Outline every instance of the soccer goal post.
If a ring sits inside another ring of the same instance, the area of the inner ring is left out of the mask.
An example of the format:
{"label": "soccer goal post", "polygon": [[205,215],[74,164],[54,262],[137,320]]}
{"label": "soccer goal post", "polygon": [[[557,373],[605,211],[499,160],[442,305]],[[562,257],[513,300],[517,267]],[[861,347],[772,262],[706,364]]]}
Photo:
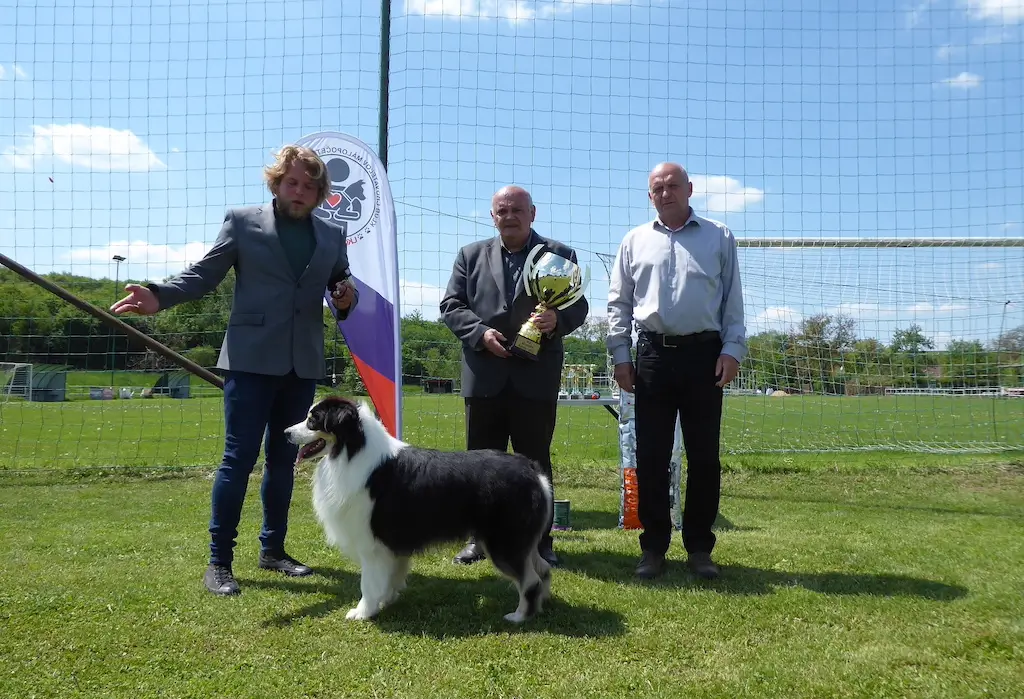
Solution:
{"label": "soccer goal post", "polygon": [[[1024,238],[824,238],[820,239],[738,238],[749,351],[736,380],[726,389],[722,435],[722,454],[884,451],[964,453],[1024,449],[1024,298]],[[619,431],[622,493],[620,526],[637,527],[635,507],[635,435],[630,395],[621,400]],[[671,460],[672,520],[678,525],[685,457],[678,426]],[[614,255],[597,255],[610,275]]]}
{"label": "soccer goal post", "polygon": [[21,398],[31,401],[32,393],[32,364],[26,363],[20,363],[0,362],[0,400],[6,402],[14,398]]}

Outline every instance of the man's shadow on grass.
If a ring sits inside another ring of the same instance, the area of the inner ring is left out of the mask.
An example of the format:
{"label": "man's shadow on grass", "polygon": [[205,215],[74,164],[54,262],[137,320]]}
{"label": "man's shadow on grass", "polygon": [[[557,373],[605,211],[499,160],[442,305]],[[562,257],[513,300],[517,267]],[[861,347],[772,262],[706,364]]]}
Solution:
{"label": "man's shadow on grass", "polygon": [[[559,600],[557,589],[553,588],[552,597],[544,605],[541,615],[518,626],[502,618],[517,607],[518,595],[513,584],[492,570],[481,578],[457,579],[410,573],[406,588],[397,600],[383,610],[373,623],[383,631],[438,638],[465,637],[512,631],[539,632],[572,637],[605,637],[625,634],[624,618],[617,612],[579,604],[569,605]],[[346,621],[343,616],[360,600],[359,573],[330,568],[318,569],[315,575],[304,578],[284,578],[239,580],[245,587],[284,590],[297,593],[327,595],[326,599],[272,617],[264,622],[265,627],[286,627],[305,618],[337,616],[341,623],[367,623]]]}
{"label": "man's shadow on grass", "polygon": [[[572,531],[611,530],[617,530],[619,526],[619,513],[602,510],[571,510],[571,523]],[[715,531],[730,531],[743,532],[758,531],[758,527],[740,526],[730,521],[727,516],[719,513],[714,524]]]}
{"label": "man's shadow on grass", "polygon": [[662,588],[698,586],[725,594],[744,595],[770,595],[778,588],[799,587],[826,595],[868,595],[878,597],[915,597],[936,601],[947,602],[967,596],[968,588],[921,578],[881,573],[803,572],[762,569],[740,565],[720,564],[721,574],[719,578],[709,581],[698,578],[687,569],[683,553],[676,548],[677,556],[670,554],[666,571],[661,577],[648,581],[635,578],[634,571],[639,557],[607,551],[590,551],[574,554],[565,559],[563,569],[600,580]]}

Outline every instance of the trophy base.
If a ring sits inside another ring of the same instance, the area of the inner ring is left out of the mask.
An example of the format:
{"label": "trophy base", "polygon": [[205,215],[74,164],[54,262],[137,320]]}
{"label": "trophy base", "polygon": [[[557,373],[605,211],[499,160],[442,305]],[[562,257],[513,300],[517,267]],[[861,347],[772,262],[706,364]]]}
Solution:
{"label": "trophy base", "polygon": [[528,360],[537,361],[541,347],[540,343],[535,341],[520,334],[514,340],[507,349],[512,355]]}

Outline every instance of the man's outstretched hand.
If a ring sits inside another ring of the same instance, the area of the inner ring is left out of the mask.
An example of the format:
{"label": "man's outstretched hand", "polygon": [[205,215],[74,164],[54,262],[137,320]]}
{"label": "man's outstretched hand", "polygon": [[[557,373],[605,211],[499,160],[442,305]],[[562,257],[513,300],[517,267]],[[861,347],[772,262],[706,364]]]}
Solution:
{"label": "man's outstretched hand", "polygon": [[111,312],[116,315],[127,313],[135,313],[141,315],[151,315],[159,312],[159,302],[155,295],[149,288],[134,284],[128,284],[124,289],[130,293],[110,307]]}

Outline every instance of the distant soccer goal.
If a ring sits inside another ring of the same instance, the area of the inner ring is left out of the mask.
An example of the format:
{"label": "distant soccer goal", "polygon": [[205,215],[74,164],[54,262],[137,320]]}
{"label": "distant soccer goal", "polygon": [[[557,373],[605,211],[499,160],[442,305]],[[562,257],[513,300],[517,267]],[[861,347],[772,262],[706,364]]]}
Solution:
{"label": "distant soccer goal", "polygon": [[0,400],[6,402],[14,398],[21,398],[31,401],[32,393],[32,365],[27,363],[14,363],[0,362]]}
{"label": "distant soccer goal", "polygon": [[[1024,305],[1019,294],[1024,280],[1024,238],[797,238],[789,239],[737,235],[749,350],[739,374],[726,390],[723,448],[726,452],[888,450],[957,452],[1017,449],[1024,445],[1020,400],[1010,400],[1024,393]],[[615,255],[597,254],[610,278]]]}

